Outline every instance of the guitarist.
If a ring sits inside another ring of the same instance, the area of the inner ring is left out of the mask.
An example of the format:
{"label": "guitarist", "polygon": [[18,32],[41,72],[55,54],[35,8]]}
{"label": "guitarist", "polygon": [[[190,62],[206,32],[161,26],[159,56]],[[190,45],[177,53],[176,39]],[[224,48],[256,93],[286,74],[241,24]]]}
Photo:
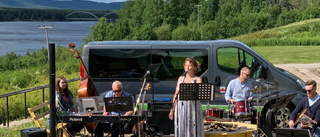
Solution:
{"label": "guitarist", "polygon": [[[298,112],[299,113],[305,109],[306,109],[305,113],[310,116],[310,118],[319,124],[316,124],[312,127],[311,132],[312,133],[314,137],[316,137],[320,136],[320,124],[319,126],[320,120],[320,97],[317,93],[316,91],[317,87],[317,83],[313,80],[308,80],[305,84],[305,90],[307,94],[307,96],[302,99],[299,103],[298,105],[293,111],[290,117],[289,126],[291,128],[295,127],[295,123],[294,119],[298,116]],[[304,128],[311,128],[306,124],[300,123],[297,128],[299,129]]]}
{"label": "guitarist", "polygon": [[[120,133],[119,130],[119,123],[98,123],[96,126],[95,132],[95,136],[98,137],[102,137],[105,130],[106,131],[112,131],[112,137],[118,137]],[[130,96],[130,94],[124,91],[123,92],[123,87],[120,81],[117,80],[113,82],[112,86],[112,90],[106,93],[105,97],[119,97]],[[118,112],[106,112],[104,107],[104,111],[103,115],[118,115]],[[120,115],[128,116],[133,114],[133,111],[129,111],[125,112],[120,112]],[[131,128],[133,126],[132,124]],[[126,124],[128,124],[127,122]]]}

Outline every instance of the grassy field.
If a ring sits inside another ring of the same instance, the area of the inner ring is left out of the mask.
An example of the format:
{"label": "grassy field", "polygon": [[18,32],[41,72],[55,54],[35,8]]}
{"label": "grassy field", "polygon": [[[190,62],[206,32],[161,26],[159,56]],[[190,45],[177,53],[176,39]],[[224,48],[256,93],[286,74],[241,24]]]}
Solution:
{"label": "grassy field", "polygon": [[273,64],[281,64],[300,63],[320,63],[320,54],[317,54],[320,49],[320,46],[263,46],[261,47],[252,47],[253,49]]}
{"label": "grassy field", "polygon": [[311,20],[300,21],[302,22],[297,22],[283,26],[275,28],[259,31],[252,33],[232,38],[233,39],[239,40],[251,46],[283,46],[287,45],[294,46],[301,46],[306,45],[304,46],[315,45],[320,45],[320,26],[320,19],[309,19]]}

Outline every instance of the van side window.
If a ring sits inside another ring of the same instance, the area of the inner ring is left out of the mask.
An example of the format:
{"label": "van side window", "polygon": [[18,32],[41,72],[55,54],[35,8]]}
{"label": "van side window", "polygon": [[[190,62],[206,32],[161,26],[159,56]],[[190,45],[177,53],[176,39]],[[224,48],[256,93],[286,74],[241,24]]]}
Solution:
{"label": "van side window", "polygon": [[184,69],[183,63],[187,57],[193,57],[198,61],[201,63],[199,71],[196,75],[199,76],[203,74],[208,68],[208,51],[204,49],[155,49],[153,50],[152,51],[152,62],[153,64],[158,63],[162,63],[162,66],[156,77],[160,80],[165,81],[176,81],[181,74],[183,73]]}
{"label": "van side window", "polygon": [[[205,49],[147,49],[91,49],[89,53],[89,65],[90,67],[89,72],[92,78],[100,78],[123,79],[138,79],[142,78],[145,73],[148,69],[154,69],[155,66],[161,66],[154,74],[154,70],[148,70],[153,73],[153,77],[158,79],[162,81],[176,81],[181,74],[183,73],[184,69],[183,63],[187,57],[193,57],[201,63],[199,71],[197,74],[199,76],[203,74],[208,68],[208,51]],[[152,67],[148,68],[149,65],[155,65]]]}
{"label": "van side window", "polygon": [[259,72],[258,72],[261,65],[261,64],[259,61],[249,54],[238,48],[220,48],[217,50],[218,68],[222,70],[229,73],[236,74],[238,75],[240,71],[241,68],[245,66],[249,67],[251,70],[251,78],[258,78],[259,76],[258,77]]}
{"label": "van side window", "polygon": [[144,49],[91,49],[89,55],[89,64],[90,68],[89,72],[92,78],[142,78],[145,72],[148,65],[148,55],[150,54],[150,50]]}

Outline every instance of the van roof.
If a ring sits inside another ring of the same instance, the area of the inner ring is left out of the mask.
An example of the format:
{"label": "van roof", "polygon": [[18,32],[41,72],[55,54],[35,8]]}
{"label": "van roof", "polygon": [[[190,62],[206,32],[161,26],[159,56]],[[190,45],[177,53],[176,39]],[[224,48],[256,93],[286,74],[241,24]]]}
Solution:
{"label": "van roof", "polygon": [[227,43],[237,43],[243,45],[243,43],[239,41],[235,40],[231,40],[223,39],[224,40],[219,40],[201,41],[99,41],[89,42],[87,45],[121,45],[138,45],[136,44],[143,45],[151,45],[162,44],[179,45],[183,44],[186,45],[201,44],[205,44],[222,43],[220,42]]}

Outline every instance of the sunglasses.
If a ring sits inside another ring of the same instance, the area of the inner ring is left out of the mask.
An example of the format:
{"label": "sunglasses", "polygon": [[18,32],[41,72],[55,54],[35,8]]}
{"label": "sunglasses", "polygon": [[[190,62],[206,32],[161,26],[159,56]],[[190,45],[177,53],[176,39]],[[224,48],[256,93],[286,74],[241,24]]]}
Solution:
{"label": "sunglasses", "polygon": [[310,90],[305,90],[306,92],[310,92],[314,90],[314,88]]}
{"label": "sunglasses", "polygon": [[121,92],[122,90],[123,89],[119,89],[117,90],[113,90],[113,92]]}
{"label": "sunglasses", "polygon": [[247,77],[250,77],[252,75],[244,73]]}

